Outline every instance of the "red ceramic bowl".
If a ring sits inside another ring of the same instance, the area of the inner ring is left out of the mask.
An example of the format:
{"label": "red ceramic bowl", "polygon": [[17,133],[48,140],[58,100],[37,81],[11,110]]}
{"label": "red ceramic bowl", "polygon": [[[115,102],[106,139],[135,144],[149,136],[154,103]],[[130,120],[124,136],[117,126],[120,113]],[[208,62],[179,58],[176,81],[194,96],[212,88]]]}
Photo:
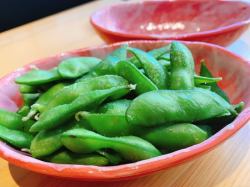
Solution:
{"label": "red ceramic bowl", "polygon": [[[196,64],[196,68],[199,68],[200,59],[205,59],[208,67],[214,75],[224,77],[220,85],[228,94],[232,103],[236,103],[243,100],[246,104],[245,110],[231,123],[207,140],[199,144],[175,152],[150,159],[129,164],[114,166],[103,167],[59,164],[49,163],[32,158],[0,141],[0,156],[15,165],[40,173],[61,177],[76,179],[95,181],[103,181],[118,180],[134,178],[172,167],[198,156],[214,148],[225,140],[229,138],[242,127],[246,124],[250,117],[250,63],[238,56],[222,48],[215,45],[198,42],[184,42],[192,51]],[[21,100],[17,85],[14,82],[15,77],[28,71],[34,64],[40,68],[45,69],[51,68],[55,66],[63,59],[73,56],[83,56],[90,55],[102,58],[123,43],[112,44],[99,47],[81,49],[64,53],[51,57],[36,61],[7,75],[0,80],[0,108],[5,108],[11,111],[16,111],[21,102]],[[169,43],[171,41],[132,41],[127,43],[131,46],[139,48],[147,50],[160,47]]]}
{"label": "red ceramic bowl", "polygon": [[189,1],[185,0],[171,1],[164,1],[154,0],[152,1],[148,1],[133,3],[125,3],[113,5],[98,11],[92,15],[90,21],[94,27],[105,41],[109,43],[123,41],[141,39],[168,39],[194,41],[200,41],[218,44],[223,46],[227,46],[234,41],[248,28],[250,21],[250,4],[241,2],[233,1],[206,0],[200,1]]}

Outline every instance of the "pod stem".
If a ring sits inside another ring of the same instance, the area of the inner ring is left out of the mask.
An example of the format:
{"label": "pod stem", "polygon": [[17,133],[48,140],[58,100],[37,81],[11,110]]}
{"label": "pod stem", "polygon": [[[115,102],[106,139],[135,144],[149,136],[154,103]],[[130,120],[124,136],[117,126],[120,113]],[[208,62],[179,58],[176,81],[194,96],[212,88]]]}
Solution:
{"label": "pod stem", "polygon": [[135,90],[137,86],[136,84],[129,84],[128,87],[130,90]]}
{"label": "pod stem", "polygon": [[31,110],[26,116],[22,118],[22,121],[27,121],[37,114],[37,110]]}
{"label": "pod stem", "polygon": [[89,113],[89,112],[84,111],[80,111],[76,113],[75,116],[76,121],[80,121],[82,119],[80,118],[84,118],[85,115]]}

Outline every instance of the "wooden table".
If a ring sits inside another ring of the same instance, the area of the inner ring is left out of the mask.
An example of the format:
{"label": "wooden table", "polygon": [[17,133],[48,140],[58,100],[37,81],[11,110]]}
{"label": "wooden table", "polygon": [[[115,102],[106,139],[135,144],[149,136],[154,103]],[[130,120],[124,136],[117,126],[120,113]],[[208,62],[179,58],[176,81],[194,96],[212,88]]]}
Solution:
{"label": "wooden table", "polygon": [[[192,161],[177,167],[163,171],[153,175],[130,181],[117,182],[111,183],[95,183],[81,182],[59,179],[35,173],[10,165],[4,160],[0,158],[0,187],[12,187],[16,186],[29,187],[54,187],[58,186],[63,187],[82,186],[95,187],[93,186],[112,187],[138,187],[142,186],[147,187],[178,187],[182,186],[189,187],[215,187],[219,187],[223,186],[228,187],[232,186],[239,187],[249,187],[250,185],[250,126],[249,124],[243,128],[232,138],[209,153]],[[118,0],[102,0],[83,5],[63,12],[37,21],[17,28],[0,34],[0,64],[1,62],[0,76],[5,74],[33,60],[69,50],[83,47],[99,45],[103,42],[94,31],[89,22],[89,15],[95,10],[108,4],[120,1]],[[250,30],[248,30],[239,40],[228,48],[237,53],[250,60]]]}

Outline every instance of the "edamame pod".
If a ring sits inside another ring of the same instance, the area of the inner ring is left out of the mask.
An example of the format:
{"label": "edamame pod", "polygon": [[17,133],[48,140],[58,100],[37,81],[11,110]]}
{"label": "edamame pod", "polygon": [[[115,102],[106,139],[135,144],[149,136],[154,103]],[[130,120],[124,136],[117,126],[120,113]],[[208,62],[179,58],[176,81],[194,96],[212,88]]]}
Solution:
{"label": "edamame pod", "polygon": [[84,93],[86,93],[93,90],[97,90],[108,89],[114,87],[128,85],[128,81],[121,77],[116,75],[102,75],[104,76],[95,77],[86,79],[80,82],[75,83],[65,87],[54,97],[50,98],[51,101],[49,103],[44,109],[44,111],[46,111],[50,109],[59,105],[66,104],[70,103],[80,95]]}
{"label": "edamame pod", "polygon": [[86,154],[76,154],[69,151],[63,150],[45,158],[45,160],[53,163],[66,164],[72,164],[87,165],[104,166],[108,165],[109,161],[105,156],[100,155],[96,153]]}
{"label": "edamame pod", "polygon": [[[164,46],[160,48],[158,48],[148,51],[148,54],[154,57],[155,59],[160,60],[161,57],[167,55],[165,56],[169,56],[170,46],[171,45],[167,45],[165,46]],[[142,66],[142,65],[139,60],[135,57],[132,57],[128,60],[138,68],[141,68]]]}
{"label": "edamame pod", "polygon": [[173,151],[185,148],[201,142],[207,139],[208,138],[208,134],[203,130],[195,125],[187,123],[183,123],[181,124],[177,124],[171,125],[164,127],[164,126],[147,130],[140,136],[144,139],[148,141],[158,148],[163,148],[168,150],[169,151]]}
{"label": "edamame pod", "polygon": [[58,71],[60,75],[64,78],[67,78],[72,79],[77,78],[91,71],[94,67],[100,63],[101,59],[100,59],[93,57],[74,57],[63,60],[58,66]]}
{"label": "edamame pod", "polygon": [[139,60],[143,67],[148,78],[160,89],[166,89],[167,87],[167,74],[162,66],[154,57],[143,51],[139,49],[129,47],[128,50],[131,53]]}
{"label": "edamame pod", "polygon": [[20,84],[19,87],[19,91],[22,93],[32,93],[37,92],[37,90],[35,86],[31,86],[23,84]]}
{"label": "edamame pod", "polygon": [[[216,84],[218,83],[210,83],[209,85],[211,86],[211,90],[219,95],[227,101],[229,102],[229,99],[225,92]],[[206,66],[204,60],[203,60],[201,64],[200,71],[200,75],[203,76],[214,78],[213,77],[211,73]]]}
{"label": "edamame pod", "polygon": [[196,88],[188,90],[161,90],[149,92],[141,95],[134,99],[130,105],[127,111],[126,116],[128,121],[131,125],[152,126],[164,124],[169,123],[188,122],[192,122],[216,117],[223,116],[231,115],[232,113],[236,113],[232,106],[217,94],[208,90],[200,88]]}
{"label": "edamame pod", "polygon": [[22,148],[29,148],[32,140],[33,139],[32,135],[29,134],[18,130],[9,129],[5,127],[0,125],[0,139],[1,139],[16,147],[21,149]]}
{"label": "edamame pod", "polygon": [[194,80],[196,87],[197,85],[206,84],[204,85],[212,83],[216,83],[222,80],[222,77],[214,77],[216,78],[211,77],[207,77],[196,75],[194,75]]}
{"label": "edamame pod", "polygon": [[109,138],[87,130],[83,129],[74,129],[64,132],[61,137],[61,140],[65,147],[73,152],[80,153],[91,153],[97,151],[101,149],[112,149],[119,153],[125,160],[132,161],[137,161],[146,159],[162,155],[153,145],[146,141],[138,137],[133,136],[117,137]]}
{"label": "edamame pod", "polygon": [[119,48],[115,50],[104,59],[100,64],[96,66],[92,72],[89,73],[96,76],[101,75],[115,74],[115,69],[116,63],[120,61],[121,60],[126,60],[127,54],[127,45],[124,45]]}
{"label": "edamame pod", "polygon": [[[45,112],[41,115],[39,120],[31,127],[30,131],[33,132],[37,132],[42,130],[51,129],[58,126],[62,124],[71,118],[78,112],[82,110],[90,109],[101,103],[105,100],[109,98],[112,99],[117,99],[127,94],[131,89],[130,85],[128,85],[124,86],[116,87],[104,90],[98,90],[89,92],[82,94],[75,99],[72,103],[68,104],[61,105],[53,108]],[[54,115],[49,115],[52,114]]]}
{"label": "edamame pod", "polygon": [[45,107],[47,107],[48,104],[51,100],[51,98],[55,97],[59,92],[61,90],[64,88],[66,84],[64,83],[58,83],[50,88],[40,96],[38,100],[31,106],[31,110],[29,112],[26,116],[21,119],[24,121],[26,121],[34,116],[39,112],[39,113],[43,112]]}
{"label": "edamame pod", "polygon": [[41,93],[24,93],[26,94],[22,94],[23,100],[25,105],[30,106],[31,105],[39,98],[40,94]]}
{"label": "edamame pod", "polygon": [[122,100],[118,100],[107,103],[101,106],[98,110],[99,113],[114,114],[116,114],[120,115],[118,114],[124,115],[131,102],[131,100],[125,99],[120,99]]}
{"label": "edamame pod", "polygon": [[40,131],[34,138],[31,143],[30,150],[32,156],[37,158],[49,155],[53,153],[62,147],[62,144],[60,138],[61,134],[67,130],[71,128],[73,128],[74,124],[73,123],[68,125],[64,125],[61,127],[56,128],[58,129],[46,130]]}
{"label": "edamame pod", "polygon": [[34,122],[30,120],[26,122],[22,121],[22,116],[16,113],[12,112],[2,109],[0,109],[0,127],[1,125],[6,127],[10,129],[19,130],[23,129],[26,125],[26,124],[31,123],[33,123]]}
{"label": "edamame pod", "polygon": [[131,134],[131,126],[127,123],[126,118],[124,113],[123,115],[115,114],[98,113],[80,112],[82,113],[78,113],[78,117],[82,117],[80,118],[89,125],[93,130],[102,135],[110,137],[119,136],[125,136]]}
{"label": "edamame pod", "polygon": [[187,89],[191,89],[194,88],[194,61],[192,55],[192,54],[187,47],[183,44],[175,41],[171,43],[170,57],[171,65],[170,84],[170,89],[177,90]]}
{"label": "edamame pod", "polygon": [[21,84],[29,85],[32,86],[44,84],[49,83],[54,81],[59,80],[62,78],[59,74],[57,70],[57,68],[54,68],[50,70],[32,70],[21,76],[16,78],[16,83]]}
{"label": "edamame pod", "polygon": [[130,82],[136,85],[136,89],[135,90],[138,95],[143,93],[155,90],[158,90],[157,86],[155,84],[136,68],[137,67],[128,61],[121,61],[119,62],[118,62],[115,68],[116,69],[116,73],[121,76],[128,80]]}

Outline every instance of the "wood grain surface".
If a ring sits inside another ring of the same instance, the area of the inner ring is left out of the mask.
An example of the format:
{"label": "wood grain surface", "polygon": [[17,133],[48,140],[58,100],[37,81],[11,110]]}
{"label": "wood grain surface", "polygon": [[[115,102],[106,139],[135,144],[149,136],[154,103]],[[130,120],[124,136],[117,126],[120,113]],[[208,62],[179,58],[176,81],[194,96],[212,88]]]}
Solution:
{"label": "wood grain surface", "polygon": [[[0,187],[14,187],[18,186],[25,187],[71,187],[75,186],[102,187],[193,187],[250,187],[250,123],[243,128],[233,137],[212,151],[194,160],[174,168],[163,171],[152,175],[129,181],[102,183],[85,182],[73,181],[55,178],[31,172],[9,164],[4,160],[0,158]],[[102,7],[120,1],[118,0],[101,0],[80,6],[40,20],[34,22],[0,34],[0,77],[23,65],[31,61],[65,51],[73,49],[103,44],[103,42],[95,32],[89,22],[89,17],[92,12]],[[242,56],[250,61],[250,29],[243,36],[228,48],[238,54]]]}

